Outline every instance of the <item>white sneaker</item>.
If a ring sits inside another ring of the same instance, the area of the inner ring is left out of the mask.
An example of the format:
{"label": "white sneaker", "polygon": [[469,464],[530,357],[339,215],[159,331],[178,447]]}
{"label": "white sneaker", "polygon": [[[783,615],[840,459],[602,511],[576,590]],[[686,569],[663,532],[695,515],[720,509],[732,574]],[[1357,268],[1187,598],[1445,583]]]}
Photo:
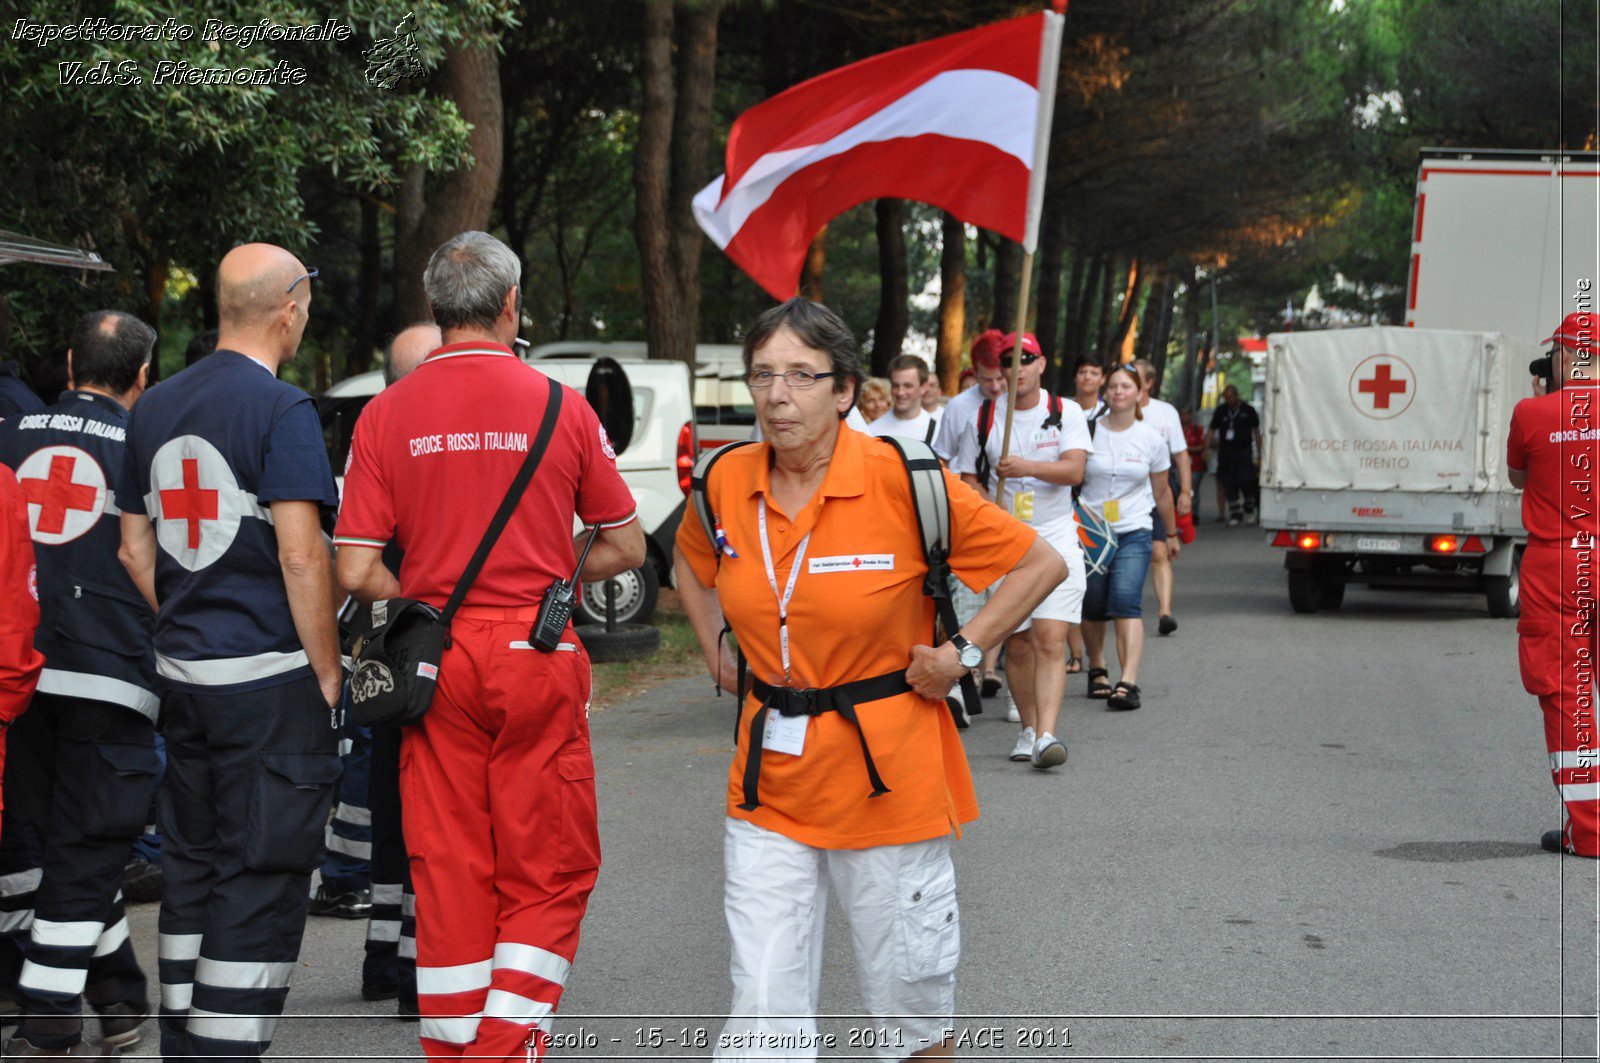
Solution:
{"label": "white sneaker", "polygon": [[1020,732],[1016,743],[1009,755],[1010,761],[1021,762],[1029,761],[1033,756],[1036,737],[1033,728],[1023,728]]}
{"label": "white sneaker", "polygon": [[1005,699],[1007,707],[1007,713],[1006,718],[1008,722],[1017,723],[1021,723],[1021,716],[1009,688],[1005,691]]}
{"label": "white sneaker", "polygon": [[1043,770],[1062,765],[1067,759],[1067,749],[1052,733],[1045,733],[1038,738],[1031,750],[1031,759],[1033,767]]}

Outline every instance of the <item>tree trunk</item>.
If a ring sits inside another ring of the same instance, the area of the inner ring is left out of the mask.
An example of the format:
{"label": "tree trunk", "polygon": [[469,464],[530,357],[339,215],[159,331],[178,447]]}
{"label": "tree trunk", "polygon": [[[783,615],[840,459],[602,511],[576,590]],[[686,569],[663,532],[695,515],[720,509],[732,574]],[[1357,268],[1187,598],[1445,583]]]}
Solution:
{"label": "tree trunk", "polygon": [[803,268],[800,289],[800,293],[813,302],[824,303],[824,279],[826,260],[826,240],[829,226],[825,224],[816,234],[809,245]]}
{"label": "tree trunk", "polygon": [[1120,361],[1132,360],[1132,345],[1129,341],[1132,328],[1137,318],[1143,283],[1142,262],[1136,257],[1130,260],[1123,293],[1123,301],[1117,319],[1111,346],[1120,349]]}
{"label": "tree trunk", "polygon": [[[164,256],[152,255],[144,277],[145,308],[141,318],[159,334],[161,330],[162,313],[170,264]],[[153,384],[159,377],[159,358],[152,358],[148,379]]]}
{"label": "tree trunk", "polygon": [[1070,312],[1070,327],[1068,345],[1077,355],[1088,355],[1092,352],[1098,353],[1091,341],[1090,328],[1096,300],[1101,284],[1104,264],[1101,252],[1087,246],[1079,252],[1087,262],[1085,281]]}
{"label": "tree trunk", "polygon": [[1175,404],[1181,409],[1196,410],[1198,396],[1195,386],[1199,378],[1196,372],[1196,364],[1199,357],[1198,338],[1200,323],[1200,301],[1197,269],[1191,265],[1186,274],[1184,310],[1184,369],[1179,392]]}
{"label": "tree trunk", "polygon": [[1154,331],[1149,340],[1147,356],[1153,368],[1156,381],[1154,392],[1159,398],[1161,385],[1164,380],[1177,286],[1177,277],[1168,267],[1163,267]]}
{"label": "tree trunk", "polygon": [[378,306],[382,266],[378,203],[373,199],[364,195],[360,200],[359,270],[357,284],[356,326],[353,345],[347,357],[343,375],[349,376],[364,372],[371,368],[375,351],[381,345]]}
{"label": "tree trunk", "polygon": [[672,0],[646,0],[641,67],[643,103],[634,158],[635,236],[639,251],[649,356],[694,363],[699,301],[698,267],[702,236],[689,207],[701,182],[710,135],[710,106],[714,77],[718,3],[710,3],[688,10],[681,27],[677,84],[673,73],[674,7]]}
{"label": "tree trunk", "polygon": [[1095,350],[1102,365],[1109,366],[1113,365],[1110,337],[1112,302],[1115,283],[1116,264],[1113,252],[1107,251],[1102,254],[1103,266],[1101,272],[1102,278],[1095,332]]}
{"label": "tree trunk", "polygon": [[1019,293],[1022,252],[1020,244],[1005,238],[999,238],[994,263],[991,326],[1009,334],[1016,327],[1017,299]]}
{"label": "tree trunk", "polygon": [[964,224],[951,214],[943,212],[941,230],[941,293],[939,311],[939,332],[935,362],[943,390],[948,394],[953,394],[959,382],[960,368],[965,345],[966,238]]}
{"label": "tree trunk", "polygon": [[1045,212],[1040,244],[1040,270],[1037,307],[1034,330],[1042,350],[1051,361],[1059,366],[1061,360],[1058,340],[1061,311],[1061,289],[1067,231],[1065,210],[1059,208]]}
{"label": "tree trunk", "polygon": [[880,286],[880,298],[871,351],[871,374],[886,378],[889,363],[901,353],[909,322],[909,284],[904,233],[905,204],[902,199],[884,198],[876,201],[875,207]]}
{"label": "tree trunk", "polygon": [[699,270],[704,234],[693,216],[692,199],[709,178],[708,158],[712,129],[712,106],[715,80],[720,0],[711,0],[689,7],[678,40],[679,83],[672,142],[672,181],[669,204],[670,218],[673,228],[673,262],[680,309],[680,357],[693,369],[699,329],[700,284]]}
{"label": "tree trunk", "polygon": [[468,143],[473,163],[431,181],[423,181],[418,167],[415,178],[421,183],[419,200],[402,193],[402,202],[419,212],[405,220],[411,238],[402,243],[397,230],[395,281],[396,318],[407,322],[429,317],[429,310],[421,279],[429,257],[443,242],[464,231],[485,229],[499,188],[503,143],[503,117],[497,53],[491,44],[474,43],[451,45],[438,72],[438,94],[454,102],[462,119],[472,125]]}

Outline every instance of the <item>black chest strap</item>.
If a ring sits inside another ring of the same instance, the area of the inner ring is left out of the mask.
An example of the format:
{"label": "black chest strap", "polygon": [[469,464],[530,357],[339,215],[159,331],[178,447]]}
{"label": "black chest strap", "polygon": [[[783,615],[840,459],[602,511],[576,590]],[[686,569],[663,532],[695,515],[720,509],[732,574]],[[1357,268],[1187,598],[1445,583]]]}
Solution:
{"label": "black chest strap", "polygon": [[890,792],[879,774],[856,712],[856,705],[888,698],[912,691],[905,669],[827,688],[811,689],[775,687],[758,680],[753,682],[753,693],[762,702],[752,718],[743,781],[744,801],[739,807],[747,812],[759,808],[758,790],[766,721],[773,709],[783,716],[818,716],[828,712],[837,712],[856,728],[873,797]]}

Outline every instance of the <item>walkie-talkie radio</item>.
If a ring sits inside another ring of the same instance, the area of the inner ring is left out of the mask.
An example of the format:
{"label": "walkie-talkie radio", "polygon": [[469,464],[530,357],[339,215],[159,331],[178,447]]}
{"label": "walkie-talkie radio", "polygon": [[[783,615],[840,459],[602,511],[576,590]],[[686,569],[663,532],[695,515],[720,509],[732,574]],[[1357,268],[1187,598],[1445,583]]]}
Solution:
{"label": "walkie-talkie radio", "polygon": [[554,652],[558,647],[576,604],[575,585],[578,581],[583,565],[599,531],[598,524],[589,534],[575,568],[573,578],[556,580],[547,591],[542,600],[537,617],[529,637],[530,644],[543,652]]}

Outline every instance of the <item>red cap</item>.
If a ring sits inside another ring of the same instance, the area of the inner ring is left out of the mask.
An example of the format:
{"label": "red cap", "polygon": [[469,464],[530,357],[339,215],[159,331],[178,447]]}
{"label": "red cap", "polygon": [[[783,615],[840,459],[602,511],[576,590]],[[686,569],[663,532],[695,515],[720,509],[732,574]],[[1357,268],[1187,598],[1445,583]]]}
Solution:
{"label": "red cap", "polygon": [[971,348],[971,359],[974,366],[982,365],[992,369],[999,368],[999,352],[998,345],[1004,336],[998,329],[988,329],[974,338]]}
{"label": "red cap", "polygon": [[[1021,346],[1024,353],[1028,354],[1041,355],[1042,351],[1034,334],[1030,333],[1023,333]],[[997,346],[997,354],[1003,354],[1016,347],[1016,333],[1006,333]]]}
{"label": "red cap", "polygon": [[1542,342],[1546,344],[1558,344],[1581,351],[1593,352],[1597,338],[1597,326],[1600,326],[1600,315],[1587,312],[1575,312],[1566,316],[1554,334]]}

